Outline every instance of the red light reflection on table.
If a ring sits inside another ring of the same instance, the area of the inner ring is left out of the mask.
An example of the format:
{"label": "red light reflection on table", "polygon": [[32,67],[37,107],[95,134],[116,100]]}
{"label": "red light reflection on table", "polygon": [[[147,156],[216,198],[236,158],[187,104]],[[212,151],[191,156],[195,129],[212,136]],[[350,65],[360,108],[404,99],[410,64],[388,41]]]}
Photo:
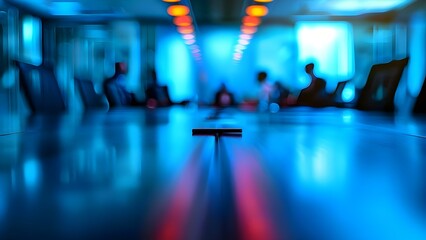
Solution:
{"label": "red light reflection on table", "polygon": [[261,167],[256,156],[253,152],[238,149],[235,151],[234,170],[234,175],[236,199],[237,214],[240,227],[240,231],[242,239],[249,240],[266,240],[277,239],[278,237],[275,232],[274,223],[268,211],[267,200],[264,196],[267,196],[262,187],[266,180],[266,176]]}
{"label": "red light reflection on table", "polygon": [[190,214],[194,204],[197,185],[200,178],[200,159],[202,147],[200,145],[194,152],[186,165],[182,171],[169,200],[170,204],[166,208],[164,216],[162,216],[159,226],[156,231],[154,239],[161,240],[174,240],[185,239],[188,221],[190,220]]}

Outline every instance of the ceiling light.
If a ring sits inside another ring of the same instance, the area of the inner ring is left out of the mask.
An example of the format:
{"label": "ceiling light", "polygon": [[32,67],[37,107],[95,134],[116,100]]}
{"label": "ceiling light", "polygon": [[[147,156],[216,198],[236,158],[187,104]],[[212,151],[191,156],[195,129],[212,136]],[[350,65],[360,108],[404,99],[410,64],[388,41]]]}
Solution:
{"label": "ceiling light", "polygon": [[257,32],[257,27],[242,26],[241,31],[242,33],[247,34],[255,34],[253,33]]}
{"label": "ceiling light", "polygon": [[274,1],[272,0],[254,0],[254,2],[267,3]]}
{"label": "ceiling light", "polygon": [[242,53],[235,53],[234,56],[236,58],[241,58],[242,57]]}
{"label": "ceiling light", "polygon": [[175,17],[173,20],[173,21],[176,26],[185,27],[192,25],[192,18],[189,16],[178,16],[180,17]]}
{"label": "ceiling light", "polygon": [[163,2],[173,3],[180,2],[180,0],[163,0]]}
{"label": "ceiling light", "polygon": [[237,45],[236,45],[235,49],[237,50],[240,49],[238,50],[243,50],[247,48],[245,47],[247,46],[239,44]]}
{"label": "ceiling light", "polygon": [[261,19],[258,17],[250,16],[247,16],[243,17],[242,21],[244,25],[249,26],[257,26],[261,23]]}
{"label": "ceiling light", "polygon": [[196,42],[195,39],[190,39],[188,40],[187,41],[186,39],[185,44],[190,45],[194,44]]}
{"label": "ceiling light", "polygon": [[241,40],[242,39],[248,40],[252,39],[253,36],[250,34],[242,34],[239,36]]}
{"label": "ceiling light", "polygon": [[194,32],[194,28],[191,24],[190,26],[180,27],[178,27],[177,31],[182,34],[190,34]]}
{"label": "ceiling light", "polygon": [[194,39],[196,37],[192,34],[185,34],[184,36],[183,34],[183,39],[188,40]]}
{"label": "ceiling light", "polygon": [[363,13],[368,12],[372,12],[376,11],[380,12],[382,11],[386,11],[407,5],[409,3],[413,1],[411,0],[398,0],[378,1],[362,1],[348,0],[344,2],[336,2],[334,5],[328,4],[328,6],[332,11],[357,12],[360,14]]}
{"label": "ceiling light", "polygon": [[168,7],[167,12],[170,16],[174,16],[175,17],[188,15],[190,11],[188,7],[183,5],[173,5]]}
{"label": "ceiling light", "polygon": [[244,46],[249,44],[249,41],[248,40],[240,39],[239,41],[238,39],[238,43],[241,45],[245,45]]}
{"label": "ceiling light", "polygon": [[268,8],[266,6],[260,5],[252,5],[248,7],[247,6],[246,11],[247,15],[255,17],[262,17],[268,14]]}

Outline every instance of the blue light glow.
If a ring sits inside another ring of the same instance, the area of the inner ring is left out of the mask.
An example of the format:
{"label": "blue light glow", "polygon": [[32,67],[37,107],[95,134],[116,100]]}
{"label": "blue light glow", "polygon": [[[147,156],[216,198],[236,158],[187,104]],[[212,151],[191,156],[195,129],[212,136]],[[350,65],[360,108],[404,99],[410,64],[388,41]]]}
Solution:
{"label": "blue light glow", "polygon": [[[203,33],[199,39],[202,47],[203,57],[203,68],[205,79],[199,84],[200,88],[200,101],[209,103],[213,101],[213,94],[223,81],[231,91],[234,91],[235,86],[239,85],[239,91],[244,91],[247,84],[251,80],[250,77],[254,75],[247,71],[245,67],[239,69],[237,65],[233,59],[237,40],[239,35],[239,28],[223,27],[217,27],[205,26],[199,30]],[[245,60],[247,56],[245,51],[243,60]],[[238,52],[242,52],[241,48]],[[239,55],[238,59],[242,59]]]}
{"label": "blue light glow", "polygon": [[31,63],[37,65],[41,64],[41,21],[37,18],[30,16],[25,16],[22,21],[22,32],[23,54],[24,58]]}
{"label": "blue light glow", "polygon": [[193,77],[194,73],[193,66],[193,59],[189,48],[183,41],[181,36],[174,31],[171,31],[169,27],[158,27],[159,35],[158,33],[157,45],[162,47],[159,47],[156,52],[156,67],[159,83],[163,85],[168,85],[170,97],[174,101],[180,101],[192,98],[195,94],[194,80]]}
{"label": "blue light glow", "polygon": [[342,1],[330,1],[325,5],[332,11],[337,11],[348,14],[361,14],[367,12],[382,12],[387,11],[391,9],[399,8],[405,6],[414,0],[374,0],[376,1],[368,0],[344,0]]}
{"label": "blue light glow", "polygon": [[78,2],[68,1],[64,1],[66,2],[51,2],[51,11],[53,15],[74,15],[79,14],[81,8],[81,4]]}
{"label": "blue light glow", "polygon": [[426,70],[424,66],[426,66],[426,59],[425,55],[426,51],[426,24],[425,26],[426,18],[426,12],[423,11],[413,14],[410,25],[409,48],[410,60],[408,64],[408,89],[412,96],[417,96],[419,93],[423,82],[426,75]]}
{"label": "blue light glow", "polygon": [[23,25],[22,29],[23,35],[24,44],[26,43],[30,43],[32,41],[33,37],[33,23],[32,18],[28,17],[27,17],[23,19]]}
{"label": "blue light glow", "polygon": [[279,81],[285,85],[293,88],[299,88],[300,81],[295,81],[295,79],[299,80],[295,73],[299,67],[296,60],[297,56],[297,49],[296,40],[294,34],[294,30],[287,27],[279,26],[264,26],[262,30],[254,38],[255,42],[248,48],[252,49],[256,45],[256,54],[255,58],[257,69],[262,69],[268,73],[268,80],[272,82]]}
{"label": "blue light glow", "polygon": [[209,47],[205,49],[206,55],[210,56],[210,61],[225,61],[225,64],[230,62],[231,57],[232,59],[232,54],[234,47],[235,37],[238,36],[234,31],[220,30],[213,30],[208,32],[206,36],[203,38],[204,42],[203,42],[205,46]]}
{"label": "blue light glow", "polygon": [[345,102],[351,102],[355,97],[355,88],[353,84],[349,82],[349,83],[346,84],[345,87],[342,92],[342,100]]}
{"label": "blue light glow", "polygon": [[299,55],[299,61],[302,65],[311,62],[316,63],[315,69],[317,75],[326,78],[326,81],[336,82],[352,78],[354,71],[354,49],[352,29],[351,25],[346,22],[299,22],[296,26]]}
{"label": "blue light glow", "polygon": [[26,161],[23,166],[24,180],[25,184],[29,189],[33,189],[37,187],[40,183],[41,179],[41,168],[40,164],[37,160],[31,159],[27,161]]}

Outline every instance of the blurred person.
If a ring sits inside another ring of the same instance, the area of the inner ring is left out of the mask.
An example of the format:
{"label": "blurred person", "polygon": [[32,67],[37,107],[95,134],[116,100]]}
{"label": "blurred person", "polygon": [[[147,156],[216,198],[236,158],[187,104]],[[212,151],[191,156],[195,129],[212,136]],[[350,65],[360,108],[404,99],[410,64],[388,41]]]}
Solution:
{"label": "blurred person", "polygon": [[173,103],[170,98],[169,94],[168,87],[164,85],[164,86],[158,84],[157,74],[155,70],[153,68],[151,71],[151,82],[146,89],[146,93],[147,105],[149,108],[162,107],[171,106]]}
{"label": "blurred person", "polygon": [[297,101],[298,105],[319,107],[324,106],[325,106],[327,102],[327,96],[325,88],[326,86],[326,82],[324,79],[320,78],[315,75],[314,70],[315,65],[312,63],[310,63],[305,66],[305,71],[309,76],[311,80],[311,81],[310,85],[301,91],[300,93]]}
{"label": "blurred person", "polygon": [[281,82],[277,81],[273,84],[271,94],[271,102],[277,103],[280,106],[284,106],[288,105],[287,102],[287,98],[289,97],[290,93],[288,89],[283,86]]}
{"label": "blurred person", "polygon": [[122,62],[116,62],[115,65],[115,72],[113,76],[104,81],[103,86],[104,92],[107,98],[110,107],[131,106],[138,105],[135,97],[134,93],[129,92],[126,88],[126,83],[127,65]]}
{"label": "blurred person", "polygon": [[216,92],[215,97],[214,106],[219,107],[221,108],[230,106],[235,105],[234,94],[229,91],[224,83],[222,83],[218,91]]}
{"label": "blurred person", "polygon": [[269,105],[271,93],[273,88],[272,89],[272,85],[267,81],[267,73],[264,71],[262,71],[257,74],[257,80],[260,85],[259,99],[258,106],[260,110],[267,110]]}

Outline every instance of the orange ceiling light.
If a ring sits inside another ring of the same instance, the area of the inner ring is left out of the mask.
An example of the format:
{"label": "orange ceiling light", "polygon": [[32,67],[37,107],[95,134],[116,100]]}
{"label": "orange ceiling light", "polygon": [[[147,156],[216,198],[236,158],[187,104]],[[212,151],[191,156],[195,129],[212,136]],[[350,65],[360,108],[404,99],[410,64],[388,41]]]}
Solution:
{"label": "orange ceiling light", "polygon": [[182,34],[189,34],[194,33],[194,28],[191,24],[190,26],[180,27],[178,27],[177,31]]}
{"label": "orange ceiling light", "polygon": [[246,8],[246,11],[247,15],[255,17],[262,17],[268,14],[268,8],[266,6],[260,5],[251,5]]}
{"label": "orange ceiling light", "polygon": [[163,2],[172,3],[180,2],[180,0],[163,0]]}
{"label": "orange ceiling light", "polygon": [[260,25],[261,21],[262,20],[258,17],[250,16],[244,16],[242,20],[243,24],[243,25],[247,26],[251,26],[254,27]]}
{"label": "orange ceiling light", "polygon": [[177,26],[182,27],[187,27],[192,25],[192,18],[189,16],[178,16],[173,19],[173,23]]}
{"label": "orange ceiling light", "polygon": [[267,3],[269,3],[273,1],[274,0],[254,0],[254,2]]}
{"label": "orange ceiling light", "polygon": [[172,5],[168,7],[167,12],[170,16],[176,17],[188,15],[190,11],[188,7],[183,5]]}
{"label": "orange ceiling light", "polygon": [[244,26],[244,24],[241,29],[241,31],[243,34],[247,34],[249,35],[253,34],[257,32],[257,27]]}

